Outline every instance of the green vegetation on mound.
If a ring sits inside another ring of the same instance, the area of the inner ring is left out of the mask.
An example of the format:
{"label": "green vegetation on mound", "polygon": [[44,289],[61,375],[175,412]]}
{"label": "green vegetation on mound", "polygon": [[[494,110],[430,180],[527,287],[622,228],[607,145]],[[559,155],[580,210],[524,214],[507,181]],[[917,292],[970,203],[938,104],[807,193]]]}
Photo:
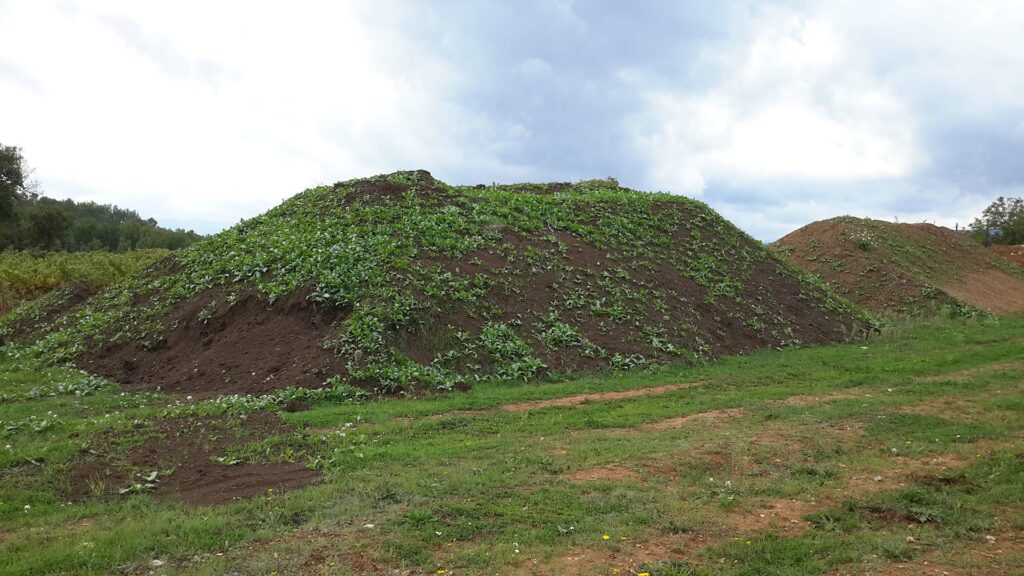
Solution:
{"label": "green vegetation on mound", "polygon": [[959,316],[972,316],[984,311],[999,313],[1024,311],[1024,271],[986,249],[969,235],[929,224],[898,224],[882,221],[843,216],[810,224],[789,234],[775,242],[776,250],[791,259],[799,266],[822,278],[841,295],[871,311],[888,314],[931,314],[939,311]]}
{"label": "green vegetation on mound", "polygon": [[[337,374],[321,373],[323,378],[389,393],[421,389],[447,389],[483,378],[527,379],[548,371],[561,372],[604,367],[616,369],[667,361],[692,361],[765,347],[844,340],[859,331],[870,319],[806,274],[783,262],[702,203],[678,196],[624,190],[612,179],[568,184],[459,187],[446,185],[422,171],[397,173],[309,189],[268,212],[179,252],[159,266],[103,292],[75,310],[29,348],[29,354],[60,363],[119,346],[137,349],[142,363],[148,351],[167,355],[188,338],[207,339],[215,352],[219,344],[209,326],[229,324],[233,306],[255,292],[267,306],[298,298],[332,319],[330,334],[317,345],[344,366]],[[262,366],[244,366],[255,378]],[[11,323],[0,319],[0,331]]]}

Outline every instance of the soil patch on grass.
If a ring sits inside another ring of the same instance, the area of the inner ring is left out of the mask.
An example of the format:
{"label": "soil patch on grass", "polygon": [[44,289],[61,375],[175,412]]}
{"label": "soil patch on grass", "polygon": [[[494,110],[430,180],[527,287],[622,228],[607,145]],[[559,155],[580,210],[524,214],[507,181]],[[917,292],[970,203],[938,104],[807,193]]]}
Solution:
{"label": "soil patch on grass", "polygon": [[595,574],[614,574],[627,575],[636,574],[640,566],[647,563],[689,558],[700,549],[717,544],[717,541],[696,533],[689,533],[675,536],[660,537],[642,541],[635,541],[631,539],[621,540],[619,536],[610,536],[609,540],[572,548],[559,556],[546,561],[535,563],[531,562],[509,572],[518,576],[541,574],[556,574],[564,576],[589,576]]}
{"label": "soil patch on grass", "polygon": [[742,416],[746,411],[738,408],[712,410],[671,418],[649,423],[628,430],[628,432],[645,432],[671,430],[678,429],[697,424],[714,427],[723,421]]}
{"label": "soil patch on grass", "polygon": [[615,482],[635,480],[639,480],[639,475],[631,469],[622,466],[614,465],[609,465],[580,470],[572,473],[566,476],[569,480],[576,482]]}
{"label": "soil patch on grass", "polygon": [[541,409],[553,407],[565,407],[578,405],[589,402],[606,402],[638,397],[649,396],[664,394],[700,385],[707,384],[702,380],[701,382],[686,383],[620,391],[581,394],[552,399],[502,405],[500,409],[511,412],[517,412]]}
{"label": "soil patch on grass", "polygon": [[106,435],[98,440],[91,456],[83,458],[75,467],[71,479],[71,497],[75,500],[104,496],[122,497],[120,490],[128,489],[127,493],[152,493],[155,498],[181,501],[195,505],[214,505],[257,496],[265,496],[307,486],[318,481],[322,474],[296,462],[257,463],[232,459],[229,452],[272,435],[290,432],[289,428],[278,416],[268,413],[257,413],[243,417],[191,417],[163,420],[132,431]]}
{"label": "soil patch on grass", "polygon": [[899,224],[844,216],[810,224],[783,237],[774,244],[778,251],[792,259],[797,265],[819,276],[843,296],[864,307],[877,312],[916,315],[942,310],[969,315],[972,308],[998,314],[1024,311],[1024,271],[970,237],[945,228],[927,224]]}
{"label": "soil patch on grass", "polygon": [[733,513],[726,516],[726,523],[743,535],[752,535],[770,530],[785,535],[796,535],[811,525],[803,517],[821,509],[822,505],[818,503],[789,499],[777,499],[762,504],[753,510]]}

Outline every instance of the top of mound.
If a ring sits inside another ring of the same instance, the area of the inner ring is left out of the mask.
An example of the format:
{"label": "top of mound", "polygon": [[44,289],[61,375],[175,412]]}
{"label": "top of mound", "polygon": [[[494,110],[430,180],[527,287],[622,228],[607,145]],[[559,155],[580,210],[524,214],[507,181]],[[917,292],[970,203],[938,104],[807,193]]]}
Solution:
{"label": "top of mound", "polygon": [[318,387],[330,381],[391,393],[462,386],[482,377],[525,379],[548,372],[630,367],[660,361],[700,359],[772,346],[842,340],[854,334],[867,320],[862,313],[734,227],[702,203],[669,194],[639,192],[622,188],[613,179],[568,183],[455,187],[436,180],[423,170],[353,180],[307,190],[266,213],[209,238],[72,309],[46,331],[27,318],[36,331],[27,352],[52,361],[72,361],[85,369],[115,378],[129,389],[154,388],[200,394],[235,392],[261,393],[293,386]]}
{"label": "top of mound", "polygon": [[933,311],[937,308],[950,307],[966,314],[974,307],[994,314],[1024,311],[1024,271],[985,248],[968,235],[930,224],[901,224],[843,216],[810,224],[781,238],[774,245],[802,267],[821,277],[845,297],[873,311],[912,314]]}

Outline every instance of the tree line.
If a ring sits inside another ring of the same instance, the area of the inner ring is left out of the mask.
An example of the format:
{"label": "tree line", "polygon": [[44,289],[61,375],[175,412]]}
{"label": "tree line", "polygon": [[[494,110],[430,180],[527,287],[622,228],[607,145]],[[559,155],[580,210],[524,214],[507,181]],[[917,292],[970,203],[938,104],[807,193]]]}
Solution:
{"label": "tree line", "polygon": [[1000,197],[984,210],[982,216],[974,221],[971,226],[972,234],[980,241],[985,244],[1017,245],[1024,244],[1024,198],[1008,198]]}
{"label": "tree line", "polygon": [[162,228],[151,218],[143,219],[136,211],[103,204],[52,199],[41,195],[19,147],[0,145],[0,249],[34,249],[71,252],[103,250],[117,252],[153,248],[180,249],[202,237],[191,230]]}

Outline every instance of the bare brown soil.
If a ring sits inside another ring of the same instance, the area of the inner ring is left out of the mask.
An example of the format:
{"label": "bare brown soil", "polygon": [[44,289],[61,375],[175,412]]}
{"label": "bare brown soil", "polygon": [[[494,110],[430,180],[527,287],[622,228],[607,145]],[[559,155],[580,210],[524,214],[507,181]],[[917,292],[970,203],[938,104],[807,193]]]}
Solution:
{"label": "bare brown soil", "polygon": [[251,289],[235,296],[233,304],[224,288],[215,288],[172,308],[163,323],[171,327],[164,339],[149,349],[137,344],[109,344],[97,352],[77,359],[78,367],[116,380],[127,390],[158,389],[169,392],[180,392],[202,397],[228,393],[262,394],[291,386],[313,388],[322,386],[325,380],[341,371],[344,363],[324,348],[323,341],[339,313],[319,308],[306,299],[307,291],[297,291],[272,305]]}
{"label": "bare brown soil", "polygon": [[1024,245],[990,245],[989,249],[1018,266],[1024,268]]}
{"label": "bare brown soil", "polygon": [[119,490],[134,484],[145,484],[143,476],[153,471],[159,472],[153,487],[141,491],[150,492],[157,498],[181,501],[195,505],[215,505],[262,495],[270,497],[277,493],[310,485],[320,479],[320,473],[295,462],[261,463],[217,461],[228,456],[228,452],[271,435],[289,432],[289,427],[277,416],[270,413],[257,413],[243,417],[194,417],[164,420],[137,430],[112,434],[98,440],[81,459],[72,474],[70,495],[74,501],[103,496],[120,497]]}
{"label": "bare brown soil", "polygon": [[639,475],[634,471],[626,467],[615,465],[609,465],[580,470],[566,476],[569,480],[577,482],[615,482],[633,480],[639,479]]}
{"label": "bare brown soil", "polygon": [[880,221],[840,217],[810,224],[781,238],[774,244],[801,267],[817,275],[848,299],[872,311],[900,314],[916,314],[947,306],[956,308],[962,303],[996,314],[1024,312],[1024,272],[964,234],[929,224],[896,224]]}
{"label": "bare brown soil", "polygon": [[645,563],[662,561],[668,559],[685,559],[697,553],[700,549],[719,543],[719,539],[706,537],[700,534],[692,533],[675,536],[669,536],[640,541],[630,539],[622,540],[619,535],[611,536],[609,540],[572,548],[560,556],[537,564],[530,562],[525,563],[516,570],[509,572],[518,576],[541,574],[556,574],[564,576],[589,576],[595,574],[613,573],[623,575],[637,574],[636,568]]}

